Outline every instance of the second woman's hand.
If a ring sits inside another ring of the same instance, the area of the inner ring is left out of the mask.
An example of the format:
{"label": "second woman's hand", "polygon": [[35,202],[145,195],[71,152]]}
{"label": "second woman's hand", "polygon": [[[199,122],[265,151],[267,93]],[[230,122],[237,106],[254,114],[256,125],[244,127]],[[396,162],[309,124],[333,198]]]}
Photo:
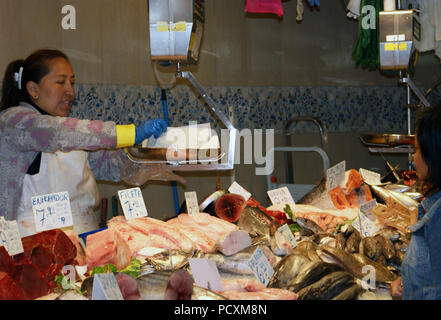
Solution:
{"label": "second woman's hand", "polygon": [[160,119],[154,119],[152,120],[148,120],[142,123],[138,126],[136,128],[135,145],[140,143],[144,140],[152,136],[156,138],[160,137],[167,129],[167,125],[164,120]]}

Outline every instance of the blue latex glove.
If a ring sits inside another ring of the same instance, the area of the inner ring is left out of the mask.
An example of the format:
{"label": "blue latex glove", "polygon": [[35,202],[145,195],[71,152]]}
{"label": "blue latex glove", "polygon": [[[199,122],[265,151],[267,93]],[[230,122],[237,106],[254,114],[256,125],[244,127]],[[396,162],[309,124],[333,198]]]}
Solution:
{"label": "blue latex glove", "polygon": [[164,120],[160,119],[154,119],[152,120],[148,120],[136,127],[135,145],[139,144],[140,143],[144,140],[152,136],[156,137],[157,138],[163,134],[167,129],[167,125]]}
{"label": "blue latex glove", "polygon": [[319,8],[320,4],[319,0],[308,0],[310,6],[313,7],[315,5],[317,5]]}

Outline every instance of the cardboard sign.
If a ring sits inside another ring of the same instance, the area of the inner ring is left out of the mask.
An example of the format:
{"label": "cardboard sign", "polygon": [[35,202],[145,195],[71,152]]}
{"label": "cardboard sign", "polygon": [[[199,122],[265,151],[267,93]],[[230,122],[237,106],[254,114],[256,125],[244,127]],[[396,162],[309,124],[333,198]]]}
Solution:
{"label": "cardboard sign", "polygon": [[326,176],[327,180],[327,190],[329,191],[340,185],[343,181],[344,183],[346,166],[345,160],[338,164],[328,169],[327,170]]}
{"label": "cardboard sign", "polygon": [[228,190],[231,193],[238,194],[244,197],[246,201],[251,197],[251,193],[250,193],[247,191],[241,186],[236,182],[233,182],[233,183]]}
{"label": "cardboard sign", "polygon": [[101,274],[95,274],[93,281],[92,300],[124,300],[114,275],[113,273],[103,273]]}
{"label": "cardboard sign", "polygon": [[267,193],[273,205],[283,204],[281,205],[288,203],[295,207],[295,203],[287,186],[284,187],[267,191]]}
{"label": "cardboard sign", "polygon": [[270,280],[274,273],[274,269],[261,249],[258,247],[248,262],[248,266],[253,272],[258,280],[263,284],[267,286]]}
{"label": "cardboard sign", "polygon": [[368,170],[361,168],[360,167],[359,172],[360,174],[366,184],[371,185],[380,185],[381,183],[381,175],[378,173]]}
{"label": "cardboard sign", "polygon": [[292,246],[294,249],[297,245],[297,243],[293,234],[291,230],[290,229],[288,224],[284,224],[284,225],[278,228],[278,230],[288,241]]}
{"label": "cardboard sign", "polygon": [[12,256],[25,252],[24,251],[19,231],[17,221],[5,221],[4,217],[0,217],[0,247],[4,246],[9,255]]}
{"label": "cardboard sign", "polygon": [[192,191],[194,192],[184,192],[187,210],[187,213],[190,215],[197,215],[199,212],[199,206],[196,192]]}
{"label": "cardboard sign", "polygon": [[64,228],[73,225],[73,222],[69,196],[68,192],[57,193],[37,196],[31,198],[33,212],[36,231],[39,232],[55,229]]}
{"label": "cardboard sign", "polygon": [[139,187],[135,188],[122,190],[118,191],[118,194],[123,211],[126,219],[129,220],[137,218],[149,216],[143,199],[142,193]]}
{"label": "cardboard sign", "polygon": [[194,258],[188,259],[191,271],[196,285],[203,288],[215,291],[223,291],[222,280],[214,260]]}

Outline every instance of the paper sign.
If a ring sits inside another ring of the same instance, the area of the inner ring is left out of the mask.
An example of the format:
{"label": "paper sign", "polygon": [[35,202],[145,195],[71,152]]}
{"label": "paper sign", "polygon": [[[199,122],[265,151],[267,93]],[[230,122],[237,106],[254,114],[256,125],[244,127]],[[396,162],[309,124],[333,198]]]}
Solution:
{"label": "paper sign", "polygon": [[248,262],[248,266],[253,272],[258,280],[263,284],[267,286],[270,280],[274,273],[274,269],[261,249],[258,247]]}
{"label": "paper sign", "polygon": [[93,279],[92,300],[124,300],[117,282],[113,273],[103,273],[101,274],[95,274]]}
{"label": "paper sign", "polygon": [[284,225],[278,228],[278,230],[288,241],[292,246],[294,249],[297,245],[297,243],[293,234],[291,230],[290,229],[288,224],[284,224]]}
{"label": "paper sign", "polygon": [[35,225],[37,232],[67,227],[73,225],[73,222],[69,196],[68,192],[62,192],[32,197],[31,199]]}
{"label": "paper sign", "polygon": [[346,167],[345,160],[338,164],[328,169],[327,170],[327,175],[326,173],[327,181],[327,190],[331,190],[338,186],[344,181],[345,177],[345,173]]}
{"label": "paper sign", "polygon": [[195,258],[188,259],[191,271],[196,285],[200,287],[214,291],[223,291],[222,280],[214,260]]}
{"label": "paper sign", "polygon": [[369,184],[370,185],[380,185],[381,183],[381,175],[378,173],[368,170],[361,168],[360,167],[359,172],[363,179],[365,183]]}
{"label": "paper sign", "polygon": [[287,186],[280,188],[267,191],[267,193],[273,205],[283,204],[281,205],[288,203],[295,205],[295,201],[294,201],[288,188]]}
{"label": "paper sign", "polygon": [[9,255],[13,256],[24,252],[20,234],[19,232],[18,225],[16,221],[5,221],[4,217],[0,217],[0,247],[4,246]]}
{"label": "paper sign", "polygon": [[197,199],[197,195],[196,192],[192,191],[194,192],[184,192],[187,210],[187,213],[190,215],[197,215],[199,212],[199,207]]}
{"label": "paper sign", "polygon": [[244,197],[246,201],[251,197],[251,193],[250,193],[247,191],[241,186],[236,182],[233,182],[233,183],[228,190],[229,192],[234,194],[238,194]]}
{"label": "paper sign", "polygon": [[375,208],[376,208],[377,204],[376,200],[374,199],[370,201],[361,205],[360,210],[362,212],[373,222],[377,221],[375,215],[370,211]]}
{"label": "paper sign", "polygon": [[136,188],[128,189],[118,191],[119,199],[126,219],[129,220],[137,218],[149,216],[143,199],[142,193],[139,187]]}
{"label": "paper sign", "polygon": [[352,223],[353,227],[357,229],[360,233],[363,238],[368,237],[374,235],[377,231],[378,233],[379,229],[376,225],[375,222],[371,221],[364,213],[360,213],[358,218]]}

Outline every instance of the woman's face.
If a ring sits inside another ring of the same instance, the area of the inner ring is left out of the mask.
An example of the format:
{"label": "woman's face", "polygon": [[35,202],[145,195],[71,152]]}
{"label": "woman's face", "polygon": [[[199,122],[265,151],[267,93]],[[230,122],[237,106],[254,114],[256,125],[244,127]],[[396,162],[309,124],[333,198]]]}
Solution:
{"label": "woman's face", "polygon": [[415,147],[414,160],[413,162],[419,179],[423,181],[424,181],[427,176],[428,171],[428,167],[425,161],[422,156],[420,148],[418,141],[418,137],[416,135],[415,140]]}
{"label": "woman's face", "polygon": [[75,81],[75,77],[73,73],[72,67],[68,61],[63,58],[56,58],[49,61],[48,65],[50,72],[40,80],[38,84],[31,82],[27,84],[36,85],[35,89],[30,91],[30,96],[34,103],[49,114],[54,116],[67,117],[70,112],[75,95],[75,91],[74,87]]}

